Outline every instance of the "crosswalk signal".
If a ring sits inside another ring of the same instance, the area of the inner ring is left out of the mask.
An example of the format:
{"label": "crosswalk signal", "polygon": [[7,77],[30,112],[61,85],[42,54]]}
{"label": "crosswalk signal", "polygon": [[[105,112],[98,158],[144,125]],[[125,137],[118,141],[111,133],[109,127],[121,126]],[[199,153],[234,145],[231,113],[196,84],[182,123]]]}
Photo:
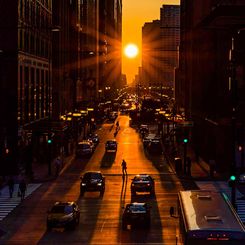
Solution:
{"label": "crosswalk signal", "polygon": [[229,187],[234,187],[236,183],[236,176],[235,175],[231,175],[229,181],[228,180]]}

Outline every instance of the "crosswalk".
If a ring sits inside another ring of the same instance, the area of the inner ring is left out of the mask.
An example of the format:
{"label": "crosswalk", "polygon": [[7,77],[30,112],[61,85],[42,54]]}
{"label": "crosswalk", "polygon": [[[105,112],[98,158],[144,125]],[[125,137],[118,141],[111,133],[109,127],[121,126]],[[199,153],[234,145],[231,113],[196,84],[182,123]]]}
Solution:
{"label": "crosswalk", "polygon": [[[1,188],[0,201],[0,221],[4,219],[8,214],[14,210],[14,208],[18,206],[21,202],[21,198],[17,196],[18,190],[18,184],[15,184],[14,188],[14,192],[12,198],[11,197],[10,199],[8,186],[5,186],[2,190]],[[41,184],[28,184],[25,196],[25,198],[27,197],[38,188]]]}
{"label": "crosswalk", "polygon": [[[208,190],[224,192],[229,198],[231,201],[231,189],[228,185],[226,181],[196,181],[196,183],[199,188],[199,189],[204,190],[202,189]],[[243,223],[245,223],[245,199],[243,194],[241,194],[237,189],[236,192],[236,199],[237,213]]]}

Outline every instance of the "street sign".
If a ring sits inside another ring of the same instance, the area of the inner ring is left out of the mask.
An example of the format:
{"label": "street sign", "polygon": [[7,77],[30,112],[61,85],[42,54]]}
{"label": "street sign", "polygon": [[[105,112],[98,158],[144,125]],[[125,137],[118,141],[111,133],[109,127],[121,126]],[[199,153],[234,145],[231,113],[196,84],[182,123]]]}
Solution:
{"label": "street sign", "polygon": [[181,121],[183,122],[179,122],[177,125],[180,127],[193,127],[194,126],[194,122],[192,121]]}

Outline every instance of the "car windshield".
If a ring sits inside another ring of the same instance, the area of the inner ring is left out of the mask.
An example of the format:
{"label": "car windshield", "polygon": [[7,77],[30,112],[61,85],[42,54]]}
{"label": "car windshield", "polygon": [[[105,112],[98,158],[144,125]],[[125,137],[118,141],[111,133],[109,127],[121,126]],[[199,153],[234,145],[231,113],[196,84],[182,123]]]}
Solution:
{"label": "car windshield", "polygon": [[79,144],[78,147],[80,149],[86,149],[90,148],[90,145],[88,144]]}
{"label": "car windshield", "polygon": [[52,213],[62,213],[67,214],[72,213],[72,206],[68,205],[55,205],[51,210]]}
{"label": "car windshield", "polygon": [[111,145],[112,143],[113,145],[117,142],[114,141],[108,141],[107,143]]}
{"label": "car windshield", "polygon": [[133,212],[137,212],[142,211],[140,212],[145,211],[146,211],[146,209],[144,205],[130,205],[129,208],[130,211]]}
{"label": "car windshield", "polygon": [[149,177],[145,176],[135,176],[134,179],[134,181],[149,181]]}
{"label": "car windshield", "polygon": [[101,179],[101,174],[99,173],[87,173],[84,175],[84,179]]}

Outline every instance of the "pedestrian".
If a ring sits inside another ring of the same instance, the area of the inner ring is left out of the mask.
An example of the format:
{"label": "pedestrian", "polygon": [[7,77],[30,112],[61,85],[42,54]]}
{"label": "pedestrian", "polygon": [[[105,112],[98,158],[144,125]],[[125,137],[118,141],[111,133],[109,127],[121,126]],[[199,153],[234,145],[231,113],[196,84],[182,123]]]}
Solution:
{"label": "pedestrian", "polygon": [[24,200],[25,196],[25,194],[27,186],[25,181],[24,178],[20,181],[19,186],[19,188],[21,200]]}
{"label": "pedestrian", "polygon": [[10,176],[9,180],[8,178],[7,186],[8,184],[10,198],[12,198],[14,190],[14,180],[12,176]]}
{"label": "pedestrian", "polygon": [[61,168],[61,162],[62,164],[60,157],[58,156],[55,160],[56,174],[56,176],[58,176]]}
{"label": "pedestrian", "polygon": [[125,160],[123,159],[121,164],[122,168],[122,172],[123,176],[127,175],[127,164]]}
{"label": "pedestrian", "polygon": [[117,121],[116,126],[116,130],[119,130],[119,121]]}

